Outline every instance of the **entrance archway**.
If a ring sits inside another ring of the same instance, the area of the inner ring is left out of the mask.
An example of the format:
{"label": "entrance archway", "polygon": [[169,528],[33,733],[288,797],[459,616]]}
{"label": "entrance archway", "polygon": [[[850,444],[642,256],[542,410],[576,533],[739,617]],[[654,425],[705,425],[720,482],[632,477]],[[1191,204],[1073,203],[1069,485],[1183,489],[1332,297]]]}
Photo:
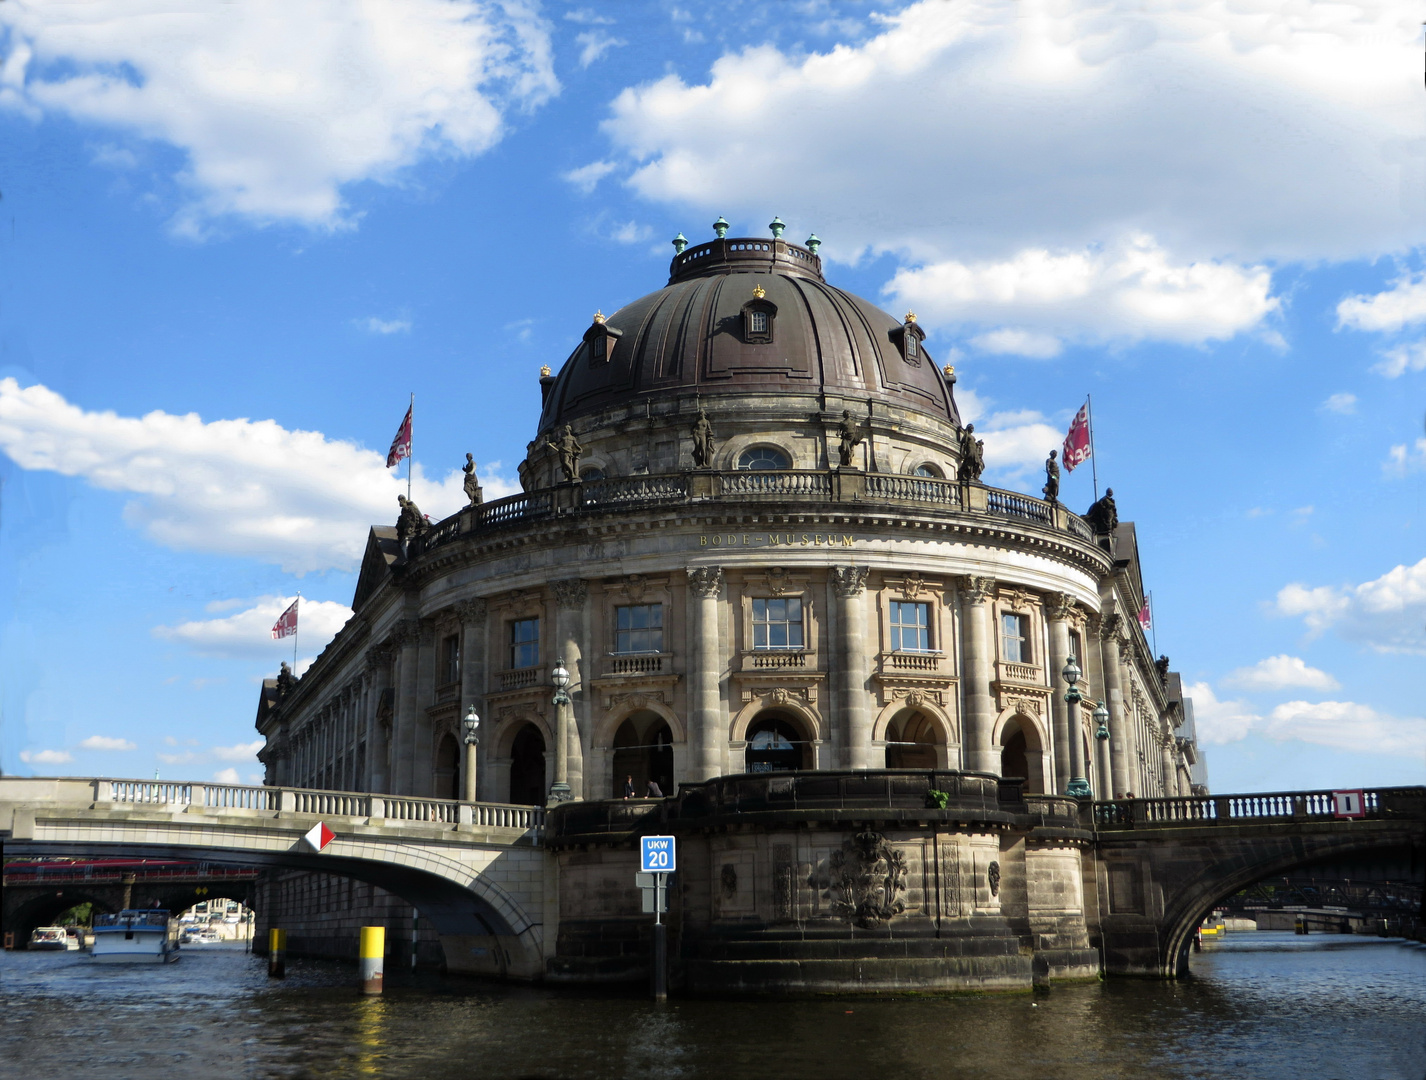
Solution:
{"label": "entrance archway", "polygon": [[933,718],[919,711],[913,710],[899,715],[891,720],[886,729],[886,767],[892,769],[934,769],[942,767],[942,731]]}
{"label": "entrance archway", "polygon": [[1024,782],[1024,791],[1030,793],[1043,793],[1045,789],[1043,770],[1043,748],[1034,725],[1021,716],[1014,716],[1006,722],[1001,732],[1001,776],[1009,778],[1022,778]]}
{"label": "entrance archway", "polygon": [[460,750],[457,741],[449,732],[442,736],[435,755],[433,783],[433,794],[438,798],[457,800],[461,798],[460,783]]}
{"label": "entrance archway", "polygon": [[623,798],[627,776],[632,778],[635,797],[645,797],[650,781],[654,781],[665,796],[673,795],[673,737],[668,723],[655,712],[644,710],[632,714],[621,723],[613,739],[610,797]]}
{"label": "entrance archway", "polygon": [[510,779],[510,803],[522,805],[542,805],[546,802],[545,779],[546,775],[545,758],[545,741],[541,732],[535,725],[527,722],[517,732],[511,744]]}
{"label": "entrance archway", "polygon": [[746,770],[750,773],[794,771],[811,767],[812,745],[795,719],[779,713],[764,713],[755,718],[747,729],[745,754]]}

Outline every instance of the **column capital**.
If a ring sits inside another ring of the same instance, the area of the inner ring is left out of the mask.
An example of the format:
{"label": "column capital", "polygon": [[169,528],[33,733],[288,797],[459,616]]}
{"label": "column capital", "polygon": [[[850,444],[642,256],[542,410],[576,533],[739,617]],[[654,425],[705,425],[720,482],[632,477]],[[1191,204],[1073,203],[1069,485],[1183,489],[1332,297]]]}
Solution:
{"label": "column capital", "polygon": [[562,608],[573,610],[581,609],[586,602],[588,587],[588,582],[581,578],[557,580],[551,583],[558,605]]}
{"label": "column capital", "polygon": [[831,570],[835,587],[839,597],[846,598],[857,596],[863,593],[870,568],[853,566],[839,567],[833,566]]}
{"label": "column capital", "polygon": [[1077,609],[1077,603],[1069,593],[1052,592],[1045,595],[1044,605],[1047,617],[1052,621],[1067,621],[1074,617]]}
{"label": "column capital", "polygon": [[994,595],[997,587],[997,582],[995,578],[987,576],[964,575],[957,580],[963,597],[973,603],[983,603]]}
{"label": "column capital", "polygon": [[722,571],[720,566],[705,566],[687,569],[689,588],[699,597],[703,599],[711,599],[717,597],[722,585]]}
{"label": "column capital", "polygon": [[405,619],[397,622],[392,628],[388,641],[393,648],[402,648],[419,643],[421,634],[421,619]]}
{"label": "column capital", "polygon": [[453,607],[456,616],[463,624],[478,623],[485,619],[488,608],[487,601],[481,597],[457,602]]}
{"label": "column capital", "polygon": [[371,646],[365,651],[364,658],[365,667],[368,671],[373,672],[389,665],[392,659],[393,653],[392,647],[385,644]]}

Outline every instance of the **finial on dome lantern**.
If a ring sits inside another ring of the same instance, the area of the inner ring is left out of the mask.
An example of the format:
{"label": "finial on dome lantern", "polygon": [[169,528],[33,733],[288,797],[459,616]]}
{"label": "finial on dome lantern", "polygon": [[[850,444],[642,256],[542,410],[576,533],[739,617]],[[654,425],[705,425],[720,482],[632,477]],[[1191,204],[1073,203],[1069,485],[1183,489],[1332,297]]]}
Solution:
{"label": "finial on dome lantern", "polygon": [[815,255],[817,254],[822,241],[813,233],[811,233],[804,245]]}
{"label": "finial on dome lantern", "polygon": [[675,248],[676,254],[682,254],[688,245],[688,242],[681,232],[671,241]]}
{"label": "finial on dome lantern", "polygon": [[773,220],[768,226],[771,231],[774,239],[781,239],[786,226],[779,217],[775,216]]}
{"label": "finial on dome lantern", "polygon": [[753,297],[756,299],[762,299],[766,294],[765,290],[760,284],[756,284],[753,290]]}
{"label": "finial on dome lantern", "polygon": [[911,311],[908,311],[905,316],[905,322],[911,324],[916,323],[917,317],[915,313]]}
{"label": "finial on dome lantern", "polygon": [[600,325],[605,323],[605,317],[602,313],[602,310],[597,310],[593,317],[592,321],[594,325]]}
{"label": "finial on dome lantern", "polygon": [[943,373],[948,380],[953,383],[956,382],[955,367],[951,364],[946,364],[943,369]]}
{"label": "finial on dome lantern", "polygon": [[720,215],[718,219],[713,224],[713,228],[718,238],[721,239],[725,238],[730,226],[728,222]]}
{"label": "finial on dome lantern", "polygon": [[550,377],[552,373],[550,366],[546,365],[542,365],[540,369],[540,377],[545,378]]}

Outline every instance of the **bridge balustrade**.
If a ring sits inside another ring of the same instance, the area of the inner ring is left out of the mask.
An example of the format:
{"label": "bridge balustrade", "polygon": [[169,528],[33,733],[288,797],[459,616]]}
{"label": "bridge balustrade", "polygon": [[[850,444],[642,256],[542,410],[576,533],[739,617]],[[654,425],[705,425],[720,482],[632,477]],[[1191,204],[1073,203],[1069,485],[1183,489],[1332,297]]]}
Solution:
{"label": "bridge balustrade", "polygon": [[[1095,824],[1100,829],[1172,827],[1196,824],[1331,820],[1337,817],[1332,791],[1309,791],[1234,795],[1131,799],[1095,802],[1093,809]],[[1394,789],[1372,789],[1363,792],[1363,817],[1379,818],[1407,808],[1396,806],[1408,793]]]}

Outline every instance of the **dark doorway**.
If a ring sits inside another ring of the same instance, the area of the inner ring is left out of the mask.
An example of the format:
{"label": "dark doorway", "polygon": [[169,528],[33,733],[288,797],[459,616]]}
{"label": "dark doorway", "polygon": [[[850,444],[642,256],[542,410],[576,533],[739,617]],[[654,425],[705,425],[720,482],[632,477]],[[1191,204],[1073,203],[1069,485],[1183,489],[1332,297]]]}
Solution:
{"label": "dark doorway", "polygon": [[745,757],[747,771],[751,773],[794,771],[807,767],[810,747],[796,726],[788,719],[778,716],[764,716],[756,719],[748,730]]}
{"label": "dark doorway", "polygon": [[665,797],[674,794],[672,733],[666,721],[651,710],[633,714],[620,724],[614,738],[610,797],[623,798],[626,778],[632,777],[635,798],[645,798],[650,780],[656,782]]}
{"label": "dark doorway", "polygon": [[886,737],[886,767],[893,769],[937,769],[938,763],[939,732],[933,719],[921,712],[912,712],[896,718],[889,724]]}
{"label": "dark doorway", "polygon": [[460,782],[460,752],[458,743],[451,734],[446,733],[442,738],[436,752],[435,761],[433,791],[436,798],[457,800],[461,799]]}
{"label": "dark doorway", "polygon": [[546,802],[545,779],[545,742],[539,729],[532,724],[525,723],[512,741],[510,771],[510,803],[521,805],[542,805]]}
{"label": "dark doorway", "polygon": [[1016,730],[1002,745],[1001,776],[1009,778],[1028,779],[1027,742],[1023,731]]}

